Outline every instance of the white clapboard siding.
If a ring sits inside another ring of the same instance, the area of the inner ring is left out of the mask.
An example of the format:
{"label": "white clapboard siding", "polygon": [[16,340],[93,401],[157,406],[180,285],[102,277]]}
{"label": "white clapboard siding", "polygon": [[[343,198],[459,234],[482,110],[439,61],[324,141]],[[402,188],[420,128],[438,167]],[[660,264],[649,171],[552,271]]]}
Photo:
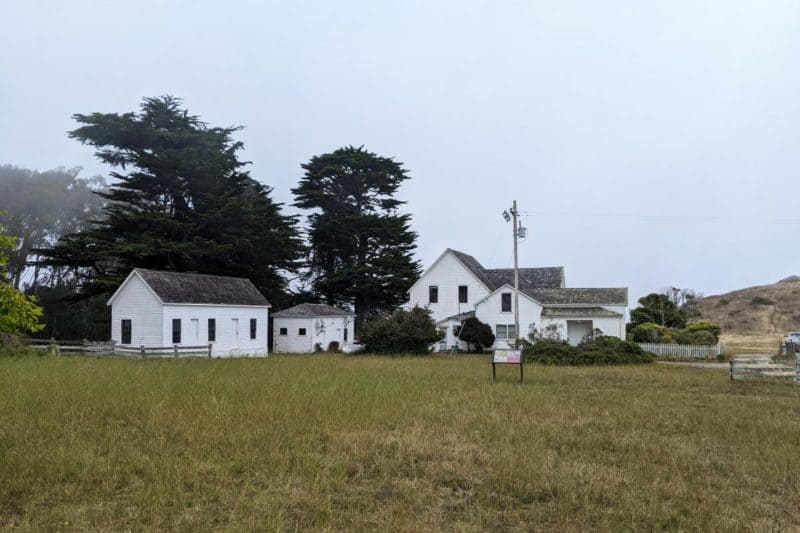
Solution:
{"label": "white clapboard siding", "polygon": [[676,344],[670,343],[666,344],[658,343],[636,343],[643,349],[659,357],[665,357],[677,359],[705,359],[718,357],[722,352],[722,344],[710,345],[694,345]]}

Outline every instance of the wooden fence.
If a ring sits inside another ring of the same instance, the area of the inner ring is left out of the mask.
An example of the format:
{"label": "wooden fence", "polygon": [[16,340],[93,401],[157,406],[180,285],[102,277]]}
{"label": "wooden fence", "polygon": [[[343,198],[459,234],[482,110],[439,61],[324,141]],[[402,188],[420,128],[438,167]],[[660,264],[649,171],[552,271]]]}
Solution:
{"label": "wooden fence", "polygon": [[38,349],[53,349],[60,354],[79,354],[101,356],[113,356],[149,358],[212,357],[212,345],[187,346],[177,345],[160,347],[132,346],[123,346],[111,342],[68,341],[49,339],[29,339],[30,347]]}
{"label": "wooden fence", "polygon": [[675,359],[704,359],[717,358],[722,352],[723,344],[709,345],[691,345],[667,343],[666,344],[658,343],[636,343],[643,349],[659,357],[663,357]]}
{"label": "wooden fence", "polygon": [[776,362],[770,354],[741,354],[733,357],[730,362],[730,374],[731,380],[785,380],[800,382],[800,355],[796,356],[795,360],[789,363]]}

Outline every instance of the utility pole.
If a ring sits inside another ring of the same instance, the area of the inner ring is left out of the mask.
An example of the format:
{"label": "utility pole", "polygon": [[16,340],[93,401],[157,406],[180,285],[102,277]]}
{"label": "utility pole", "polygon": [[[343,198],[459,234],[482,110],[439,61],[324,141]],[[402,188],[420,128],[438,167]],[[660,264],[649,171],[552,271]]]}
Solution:
{"label": "utility pole", "polygon": [[514,199],[511,211],[512,218],[513,236],[514,273],[514,308],[515,336],[514,343],[515,349],[519,349],[519,338],[520,334],[519,325],[519,311],[518,307],[519,299],[519,279],[518,256],[518,238],[519,234],[518,227],[518,218],[517,203]]}

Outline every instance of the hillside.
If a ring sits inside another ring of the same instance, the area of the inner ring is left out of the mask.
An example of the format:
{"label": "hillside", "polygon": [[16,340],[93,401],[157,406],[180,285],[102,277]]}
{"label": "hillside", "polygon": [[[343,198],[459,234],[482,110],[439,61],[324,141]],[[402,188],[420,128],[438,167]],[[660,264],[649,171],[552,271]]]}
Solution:
{"label": "hillside", "polygon": [[777,351],[783,334],[788,331],[800,331],[800,276],[791,276],[773,284],[746,288],[719,295],[709,296],[698,301],[696,305],[703,318],[719,323],[722,327],[722,341],[725,345],[726,352],[730,354],[741,353],[772,353]]}
{"label": "hillside", "polygon": [[709,296],[698,301],[696,305],[703,317],[719,323],[725,333],[740,334],[782,334],[788,331],[800,331],[800,278],[792,276],[779,282],[769,285],[751,287],[719,295]]}

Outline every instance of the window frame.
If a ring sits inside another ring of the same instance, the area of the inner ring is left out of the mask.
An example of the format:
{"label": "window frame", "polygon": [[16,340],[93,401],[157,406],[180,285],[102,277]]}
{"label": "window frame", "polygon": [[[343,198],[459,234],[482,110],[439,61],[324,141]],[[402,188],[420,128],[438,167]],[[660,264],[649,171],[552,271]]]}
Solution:
{"label": "window frame", "polygon": [[[513,306],[512,293],[508,292],[502,292],[501,295],[501,307],[500,312],[504,313],[508,313],[513,312]],[[508,304],[508,309],[505,309],[506,299]]]}
{"label": "window frame", "polygon": [[256,340],[257,338],[257,318],[250,318],[250,340]]}
{"label": "window frame", "polygon": [[[121,327],[120,344],[127,345],[132,344],[132,319],[121,319]],[[126,340],[126,328],[127,330],[127,343]]]}
{"label": "window frame", "polygon": [[286,327],[282,327],[280,328],[279,329],[279,336],[287,336],[288,334],[288,328]]}
{"label": "window frame", "polygon": [[[179,318],[172,318],[172,344],[181,344],[182,336],[182,320]],[[177,324],[177,330],[175,329]]]}
{"label": "window frame", "polygon": [[439,289],[438,285],[428,285],[428,304],[437,304],[439,301]]}
{"label": "window frame", "polygon": [[298,328],[298,336],[307,336],[307,328]]}
{"label": "window frame", "polygon": [[216,342],[216,318],[208,318],[207,323],[207,336],[208,342]]}
{"label": "window frame", "polygon": [[[458,288],[458,303],[462,303],[464,304],[468,303],[469,299],[469,296],[468,285],[459,285]],[[463,299],[462,296],[462,288],[463,290]]]}
{"label": "window frame", "polygon": [[[496,340],[504,340],[502,341],[512,340],[516,338],[516,326],[513,324],[495,324],[495,336]],[[504,336],[500,336],[500,327],[505,331]]]}

